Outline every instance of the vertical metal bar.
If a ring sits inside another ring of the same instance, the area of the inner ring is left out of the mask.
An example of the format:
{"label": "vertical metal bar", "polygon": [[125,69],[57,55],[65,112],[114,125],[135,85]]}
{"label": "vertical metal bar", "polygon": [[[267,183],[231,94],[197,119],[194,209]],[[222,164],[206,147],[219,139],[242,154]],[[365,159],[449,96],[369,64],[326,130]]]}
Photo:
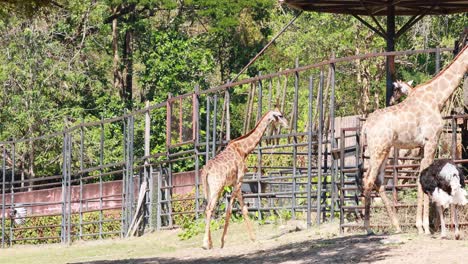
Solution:
{"label": "vertical metal bar", "polygon": [[311,196],[312,166],[311,161],[312,163],[312,134],[313,112],[313,78],[311,75],[309,78],[309,82],[308,115],[308,151],[307,149],[308,156],[307,179],[307,187],[306,185],[307,191],[307,227],[309,228],[311,225]]}
{"label": "vertical metal bar", "polygon": [[68,228],[67,226],[68,245],[70,245],[72,240],[71,241],[72,215],[72,208],[71,201],[72,197],[71,176],[71,168],[72,148],[72,135],[68,133],[68,143],[67,164],[67,168],[68,188],[68,211],[67,220]]}
{"label": "vertical metal bar", "polygon": [[[393,182],[392,189],[393,197],[395,204],[398,200],[398,195],[396,186],[398,183],[398,173],[397,168],[399,156],[399,150],[395,147],[393,147],[393,152],[394,150],[393,157],[393,164],[392,168],[393,176]],[[386,166],[386,164],[383,165]],[[384,182],[383,184],[385,184]]]}
{"label": "vertical metal bar", "polygon": [[5,198],[6,198],[5,193],[6,170],[6,149],[4,144],[2,147],[3,156],[2,157],[2,248],[6,247],[5,246],[5,224],[6,220],[5,203],[6,205]]}
{"label": "vertical metal bar", "polygon": [[157,175],[157,190],[158,194],[157,199],[157,213],[156,224],[157,230],[160,230],[161,228],[162,223],[161,218],[162,204],[161,206],[162,192],[162,188],[161,190],[162,182],[162,168],[160,165],[159,171]]}
{"label": "vertical metal bar", "polygon": [[212,138],[212,157],[215,157],[216,153],[216,133],[217,127],[216,129],[217,123],[217,103],[218,99],[217,94],[214,95],[213,114],[213,119]]}
{"label": "vertical metal bar", "polygon": [[341,127],[340,136],[340,207],[339,205],[340,211],[340,234],[343,234],[344,228],[343,230],[344,218],[344,205],[345,207],[344,201],[344,197],[345,193],[344,188],[344,178],[345,176],[343,171],[345,167],[344,168],[344,163],[345,157],[344,159],[345,151],[344,153],[345,143],[345,138],[344,131]]}
{"label": "vertical metal bar", "polygon": [[[79,203],[80,203],[79,210],[79,239],[81,239],[83,234],[83,183],[83,171],[82,173],[84,166],[83,167],[84,143],[84,128],[82,125],[80,128],[80,169],[79,178],[80,176],[79,182],[80,186]],[[82,124],[84,123],[82,119]]]}
{"label": "vertical metal bar", "polygon": [[435,67],[436,75],[440,70],[440,47],[438,46],[436,47],[435,60]]}
{"label": "vertical metal bar", "polygon": [[456,149],[457,145],[457,131],[456,118],[452,116],[451,120],[452,134],[452,160],[456,160],[457,159],[462,157],[457,157],[457,153]]}
{"label": "vertical metal bar", "polygon": [[199,143],[199,88],[197,84],[195,87],[195,91],[192,98],[193,108],[193,135],[195,142],[194,146],[195,154],[195,216],[198,220],[199,215],[200,203],[199,198],[200,200],[200,187],[199,172],[200,168],[199,159],[199,151],[198,147]]}
{"label": "vertical metal bar", "polygon": [[129,191],[130,195],[129,204],[130,212],[128,222],[130,224],[132,219],[133,219],[135,212],[135,205],[134,203],[135,199],[135,194],[134,189],[135,191],[134,182],[133,164],[134,152],[134,116],[132,115],[130,116],[129,117],[129,155],[128,159],[129,163],[129,183],[130,189]]}
{"label": "vertical metal bar", "polygon": [[273,87],[272,81],[274,80],[270,79],[269,78],[268,94],[268,110],[271,110],[272,108],[272,85]]}
{"label": "vertical metal bar", "polygon": [[183,110],[182,97],[180,97],[179,100],[179,143],[183,142],[183,136],[182,138],[183,130]]}
{"label": "vertical metal bar", "polygon": [[[257,176],[256,174],[257,182],[257,200],[256,198],[258,216],[258,220],[262,220],[261,205],[261,198],[260,193],[262,192],[261,188],[262,166],[262,149],[261,151],[262,140],[260,140],[257,146],[258,147],[257,162]],[[258,101],[257,118],[257,122],[259,121],[261,116],[262,116],[262,103],[263,99],[262,82],[260,79],[258,82]],[[261,72],[259,72],[259,77],[261,76]]]}
{"label": "vertical metal bar", "polygon": [[[331,85],[329,113],[330,115],[330,134],[331,148],[332,150],[336,149],[337,145],[335,138],[335,64],[331,62],[330,67],[330,72],[331,76],[330,85]],[[333,221],[335,212],[335,203],[336,203],[335,199],[337,187],[336,184],[337,162],[332,156],[331,173],[331,190],[330,194],[331,198],[330,215],[330,220]],[[330,59],[332,60],[335,58],[335,54],[333,52]]]}
{"label": "vertical metal bar", "polygon": [[[121,237],[125,237],[123,236],[127,233],[126,224],[126,219],[127,211],[126,207],[127,193],[127,184],[128,186],[127,179],[127,148],[128,150],[127,141],[127,122],[128,118],[124,118],[123,121],[123,136],[124,162],[122,179],[122,183],[121,210]],[[126,111],[124,111],[125,115]]]}
{"label": "vertical metal bar", "polygon": [[168,191],[167,194],[166,198],[168,206],[169,220],[169,227],[171,227],[172,229],[174,222],[173,224],[173,219],[172,212],[173,214],[172,207],[172,197],[171,193],[173,192],[173,178],[172,180],[173,174],[172,164],[171,161],[168,165],[168,184],[170,187],[172,191]]}
{"label": "vertical metal bar", "polygon": [[226,141],[229,142],[231,138],[230,136],[231,132],[231,126],[230,109],[230,95],[229,90],[226,90],[225,93],[226,112]]}
{"label": "vertical metal bar", "polygon": [[[102,233],[103,229],[102,225],[103,217],[103,190],[102,169],[100,169],[99,172],[99,238],[102,239]],[[100,157],[99,162],[101,168],[103,166],[104,152],[104,118],[105,117],[101,116],[100,133]]]}
{"label": "vertical metal bar", "polygon": [[209,160],[210,156],[209,146],[210,138],[209,131],[210,133],[210,98],[207,94],[206,105],[206,148],[205,152],[206,158],[205,163]]}
{"label": "vertical metal bar", "polygon": [[[294,132],[293,141],[293,169],[292,174],[293,172],[292,191],[292,219],[296,219],[296,213],[295,215],[296,205],[296,197],[297,181],[296,177],[297,171],[297,135],[296,137],[297,131],[297,116],[298,98],[299,76],[299,72],[296,70],[295,75],[294,91],[293,114],[293,134]],[[299,60],[300,59],[296,58],[295,63],[295,68],[299,68]]]}
{"label": "vertical metal bar", "polygon": [[151,178],[149,157],[150,153],[150,137],[151,121],[149,108],[150,104],[148,100],[145,103],[146,110],[145,113],[145,121],[144,144],[144,180],[148,185],[148,192],[149,192],[146,196],[146,202],[149,216],[148,220],[150,228],[153,229],[152,208],[151,204],[152,196],[152,185]]}
{"label": "vertical metal bar", "polygon": [[151,231],[155,231],[156,227],[154,215],[157,210],[154,210],[154,205],[156,205],[155,196],[154,183],[155,185],[154,176],[153,167],[149,165],[149,183],[148,181],[149,187],[149,199],[148,203],[149,211],[149,224]]}
{"label": "vertical metal bar", "polygon": [[318,134],[318,153],[317,160],[318,158],[317,167],[318,171],[317,194],[317,224],[320,225],[321,221],[322,205],[321,207],[322,189],[322,161],[323,127],[323,89],[324,77],[323,70],[320,71],[319,94],[319,111]]}
{"label": "vertical metal bar", "polygon": [[61,222],[61,243],[64,244],[66,243],[66,186],[67,188],[66,179],[67,179],[66,174],[66,159],[67,153],[66,155],[67,141],[67,135],[65,132],[63,135],[62,166],[62,211],[61,213],[62,217]]}
{"label": "vertical metal bar", "polygon": [[171,131],[172,113],[172,107],[171,100],[170,100],[172,96],[170,92],[168,95],[168,98],[166,104],[166,148],[168,148],[171,144],[171,139],[172,135]]}
{"label": "vertical metal bar", "polygon": [[[10,208],[13,209],[14,205],[14,187],[15,177],[16,157],[16,142],[13,138],[14,142],[12,144],[12,167],[10,191],[10,198],[11,196],[10,203]],[[10,226],[10,237],[9,246],[11,247],[13,243],[14,238],[13,227],[13,221],[11,221]]]}
{"label": "vertical metal bar", "polygon": [[[395,5],[389,5],[387,9],[387,44],[386,51],[390,52],[395,50],[394,46],[395,42]],[[393,93],[393,81],[395,73],[395,63],[394,65],[395,56],[387,56],[386,59],[386,106],[390,106],[390,99]]]}

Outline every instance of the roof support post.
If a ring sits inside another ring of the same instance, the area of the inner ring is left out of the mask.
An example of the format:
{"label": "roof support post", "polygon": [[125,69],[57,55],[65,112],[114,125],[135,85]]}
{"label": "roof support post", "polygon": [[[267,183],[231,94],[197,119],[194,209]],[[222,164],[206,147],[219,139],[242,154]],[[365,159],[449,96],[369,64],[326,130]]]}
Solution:
{"label": "roof support post", "polygon": [[[387,18],[387,32],[386,37],[387,44],[386,51],[390,52],[395,50],[395,7],[392,5],[388,7]],[[394,56],[387,56],[386,61],[386,106],[389,106],[390,101],[393,91],[393,80],[395,75],[395,71]]]}

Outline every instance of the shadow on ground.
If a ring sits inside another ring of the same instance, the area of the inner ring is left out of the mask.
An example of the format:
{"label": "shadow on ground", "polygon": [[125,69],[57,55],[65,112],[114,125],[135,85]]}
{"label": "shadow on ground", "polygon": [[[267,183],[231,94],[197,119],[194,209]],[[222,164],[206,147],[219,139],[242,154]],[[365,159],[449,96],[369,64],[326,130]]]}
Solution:
{"label": "shadow on ground", "polygon": [[[195,263],[281,263],[285,262],[290,263],[358,263],[373,262],[384,259],[387,254],[388,247],[379,242],[386,237],[378,236],[355,235],[328,239],[317,239],[308,241],[298,242],[262,250],[255,251],[244,254],[234,254],[223,256],[189,257],[180,258],[174,257],[165,258],[161,257],[135,259],[113,260],[105,260],[86,262],[80,262],[80,264],[153,264],[180,263],[182,264]],[[207,251],[207,255],[211,254]]]}

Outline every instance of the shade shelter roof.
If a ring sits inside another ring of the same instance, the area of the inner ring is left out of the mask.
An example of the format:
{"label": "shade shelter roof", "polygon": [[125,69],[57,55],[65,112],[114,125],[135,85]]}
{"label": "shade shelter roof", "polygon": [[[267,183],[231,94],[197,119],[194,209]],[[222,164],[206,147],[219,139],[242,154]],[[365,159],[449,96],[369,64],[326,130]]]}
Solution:
{"label": "shade shelter roof", "polygon": [[410,16],[422,14],[433,15],[443,15],[448,14],[468,12],[468,0],[396,0],[392,1],[386,0],[346,0],[342,1],[332,0],[283,0],[283,2],[294,8],[306,11],[310,11],[356,15],[387,16],[389,10],[394,9],[395,15],[399,15]]}
{"label": "shade shelter roof", "polygon": [[[278,0],[282,3],[299,10],[332,13],[351,15],[386,40],[387,46],[386,51],[394,51],[395,41],[421,19],[427,15],[442,15],[468,12],[468,0],[346,0],[342,1],[334,0]],[[393,81],[395,73],[394,62],[394,58],[390,55],[387,59],[386,67],[387,73],[386,104],[388,107],[393,91]],[[395,21],[395,16],[412,16],[396,31]],[[382,25],[377,16],[386,16],[386,25]],[[367,16],[371,18],[372,23],[362,17]]]}

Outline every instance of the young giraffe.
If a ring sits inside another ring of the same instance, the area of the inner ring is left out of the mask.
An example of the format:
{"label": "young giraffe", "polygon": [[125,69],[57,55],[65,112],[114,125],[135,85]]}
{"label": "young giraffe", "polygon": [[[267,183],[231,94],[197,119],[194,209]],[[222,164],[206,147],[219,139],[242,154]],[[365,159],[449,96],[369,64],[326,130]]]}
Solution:
{"label": "young giraffe", "polygon": [[208,161],[201,171],[201,180],[203,185],[204,195],[207,200],[205,233],[203,243],[203,249],[212,249],[212,244],[210,226],[211,216],[224,187],[233,186],[232,195],[227,209],[223,234],[221,240],[221,248],[223,248],[231,214],[233,203],[236,197],[239,201],[249,234],[251,241],[255,240],[252,230],[252,227],[248,215],[247,207],[245,206],[241,192],[241,186],[246,168],[245,160],[248,155],[255,147],[259,142],[269,124],[273,122],[288,128],[288,123],[279,110],[275,109],[268,112],[259,120],[254,129],[245,135],[231,141],[224,150],[212,159]]}
{"label": "young giraffe", "polygon": [[[368,117],[362,129],[362,135],[367,141],[370,158],[369,169],[363,180],[363,194],[365,198],[365,227],[368,233],[372,233],[369,226],[370,196],[372,189],[378,190],[386,209],[397,232],[401,231],[400,226],[393,207],[385,194],[385,186],[382,185],[385,166],[391,146],[407,149],[423,147],[423,156],[418,175],[433,162],[438,142],[443,126],[443,120],[441,114],[441,109],[454,91],[468,69],[468,50],[467,45],[447,67],[431,80],[414,88],[413,92],[401,103],[382,109],[377,110]],[[416,224],[419,233],[430,234],[429,227],[429,198],[423,192],[418,179],[418,198]]]}
{"label": "young giraffe", "polygon": [[397,82],[393,82],[394,88],[392,96],[389,103],[390,105],[394,105],[397,103],[399,103],[400,98],[404,96],[408,96],[413,90],[413,87],[411,86],[413,82],[413,80],[406,82],[399,80],[395,81]]}

